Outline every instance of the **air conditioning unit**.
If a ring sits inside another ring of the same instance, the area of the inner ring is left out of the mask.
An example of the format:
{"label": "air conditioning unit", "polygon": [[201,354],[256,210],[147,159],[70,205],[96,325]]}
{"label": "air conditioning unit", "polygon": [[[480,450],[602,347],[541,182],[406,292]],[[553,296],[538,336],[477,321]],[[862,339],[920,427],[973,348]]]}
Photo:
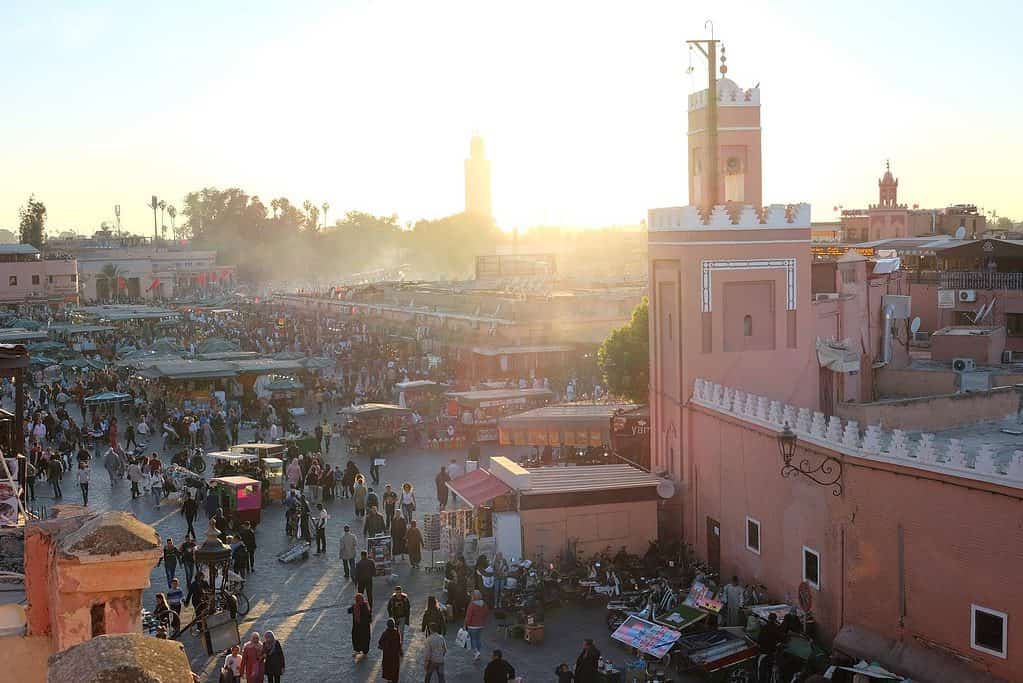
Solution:
{"label": "air conditioning unit", "polygon": [[972,358],[954,358],[952,362],[952,367],[955,372],[967,372],[975,370],[976,366],[976,361]]}
{"label": "air conditioning unit", "polygon": [[835,300],[839,299],[840,293],[817,293],[815,296],[815,301],[826,301]]}
{"label": "air conditioning unit", "polygon": [[958,294],[958,298],[959,302],[969,303],[977,301],[977,295],[975,290],[960,290]]}

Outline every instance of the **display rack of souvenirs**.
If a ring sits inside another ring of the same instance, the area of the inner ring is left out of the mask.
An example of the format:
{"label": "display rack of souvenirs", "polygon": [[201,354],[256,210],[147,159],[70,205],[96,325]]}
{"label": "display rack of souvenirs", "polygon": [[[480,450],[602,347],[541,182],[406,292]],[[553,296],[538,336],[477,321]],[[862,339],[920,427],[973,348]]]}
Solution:
{"label": "display rack of souvenirs", "polygon": [[367,545],[368,557],[374,562],[377,572],[377,576],[386,576],[391,574],[393,561],[392,538],[390,535],[380,535],[367,538]]}

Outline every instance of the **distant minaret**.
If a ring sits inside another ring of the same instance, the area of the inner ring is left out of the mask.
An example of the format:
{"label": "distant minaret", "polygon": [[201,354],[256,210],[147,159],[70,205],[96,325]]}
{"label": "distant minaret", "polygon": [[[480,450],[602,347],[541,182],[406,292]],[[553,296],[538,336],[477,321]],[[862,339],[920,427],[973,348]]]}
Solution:
{"label": "distant minaret", "polygon": [[491,194],[491,174],[490,161],[485,158],[484,143],[482,137],[477,134],[471,138],[469,158],[465,160],[465,213],[489,218],[492,217]]}

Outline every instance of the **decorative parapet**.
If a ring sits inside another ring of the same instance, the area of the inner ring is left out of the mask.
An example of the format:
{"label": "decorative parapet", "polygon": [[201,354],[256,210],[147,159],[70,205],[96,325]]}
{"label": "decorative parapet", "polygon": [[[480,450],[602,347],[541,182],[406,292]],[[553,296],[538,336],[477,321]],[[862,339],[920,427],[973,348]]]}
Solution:
{"label": "decorative parapet", "polygon": [[774,204],[764,207],[755,207],[749,204],[738,204],[716,205],[708,210],[693,206],[672,207],[652,209],[648,210],[648,231],[705,231],[727,229],[778,229],[809,228],[811,220],[811,206],[805,202],[793,204]]}
{"label": "decorative parapet", "polygon": [[[838,416],[827,417],[822,413],[799,408],[701,379],[695,379],[692,402],[715,411],[776,431],[781,431],[786,423],[795,431],[801,440],[845,455],[1015,488],[1023,490],[1023,450],[1015,450],[1008,461],[998,462],[991,444],[982,444],[973,452],[967,452],[960,440],[953,438],[942,444],[937,443],[934,434],[923,433],[915,444],[909,441],[904,430],[895,429],[889,432],[876,425],[868,425],[862,434],[856,421],[843,422]],[[748,406],[769,406],[762,416],[758,410],[751,414]]]}
{"label": "decorative parapet", "polygon": [[[742,89],[729,79],[718,79],[717,95],[719,106],[760,106],[760,92],[759,83],[755,88]],[[688,106],[689,110],[699,109],[707,106],[709,92],[707,88],[688,95]]]}

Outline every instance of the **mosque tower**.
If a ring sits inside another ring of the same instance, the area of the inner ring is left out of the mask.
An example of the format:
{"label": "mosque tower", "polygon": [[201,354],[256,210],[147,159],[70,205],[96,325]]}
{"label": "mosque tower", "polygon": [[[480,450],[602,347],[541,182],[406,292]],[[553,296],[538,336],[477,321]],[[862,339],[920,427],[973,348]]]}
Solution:
{"label": "mosque tower", "polygon": [[485,157],[484,142],[480,135],[474,134],[470,142],[470,156],[464,161],[465,177],[465,214],[492,218],[491,189],[491,170],[490,161]]}

